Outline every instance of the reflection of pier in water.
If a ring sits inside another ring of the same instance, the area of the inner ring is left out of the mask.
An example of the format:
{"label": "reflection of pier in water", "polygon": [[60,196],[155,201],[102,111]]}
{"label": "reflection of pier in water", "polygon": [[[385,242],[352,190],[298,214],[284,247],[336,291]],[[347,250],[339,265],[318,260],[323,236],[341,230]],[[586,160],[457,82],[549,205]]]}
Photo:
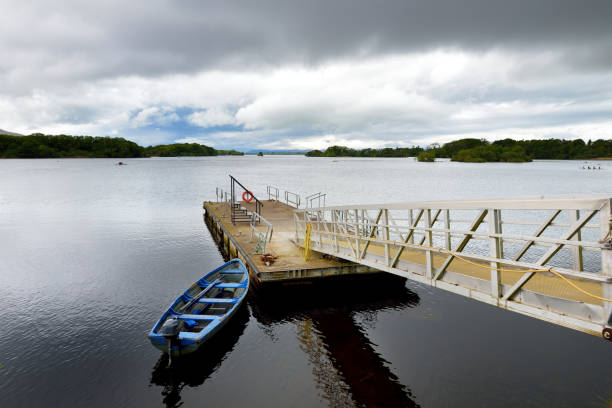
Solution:
{"label": "reflection of pier in water", "polygon": [[166,407],[177,407],[182,405],[180,393],[185,386],[196,387],[203,384],[218,368],[233,349],[244,331],[249,320],[248,310],[244,305],[219,333],[207,342],[205,347],[183,359],[173,359],[172,367],[168,367],[168,356],[164,353],[158,360],[153,370],[150,383],[163,387],[162,394],[163,402]]}
{"label": "reflection of pier in water", "polygon": [[397,282],[398,278],[373,281],[367,284],[351,285],[341,281],[336,284],[314,285],[310,288],[300,287],[298,291],[285,288],[272,292],[258,297],[251,305],[255,318],[266,326],[282,322],[293,321],[298,325],[301,347],[308,356],[318,387],[331,406],[356,406],[379,407],[385,406],[416,407],[411,393],[390,370],[385,360],[378,354],[355,318],[356,313],[368,315],[387,309],[404,309],[418,304],[420,297]]}

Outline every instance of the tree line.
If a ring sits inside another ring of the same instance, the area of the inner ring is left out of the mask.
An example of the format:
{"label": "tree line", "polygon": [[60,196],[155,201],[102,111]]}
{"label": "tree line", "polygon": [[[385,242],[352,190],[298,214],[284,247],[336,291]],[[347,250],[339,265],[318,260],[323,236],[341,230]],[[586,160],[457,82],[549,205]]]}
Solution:
{"label": "tree line", "polygon": [[401,157],[416,156],[419,161],[433,161],[437,158],[449,158],[453,161],[466,162],[526,162],[536,159],[556,159],[560,160],[573,159],[583,159],[612,158],[612,140],[598,140],[585,142],[581,139],[573,140],[550,139],[520,140],[506,139],[490,142],[484,139],[467,138],[446,143],[441,146],[436,144],[426,149],[417,146],[410,148],[361,149],[361,150],[352,149],[342,146],[331,146],[324,151],[314,150],[305,154],[309,157]]}
{"label": "tree line", "polygon": [[143,147],[131,141],[116,137],[102,137],[61,135],[53,136],[38,133],[26,136],[0,135],[0,158],[52,158],[73,157],[96,158],[132,158],[158,156],[166,157],[181,156],[206,156],[229,155],[243,155],[243,153],[233,150],[217,150],[211,147],[194,143],[173,144]]}
{"label": "tree line", "polygon": [[374,149],[368,148],[359,150],[341,146],[330,146],[325,151],[315,150],[310,151],[305,154],[308,157],[413,157],[424,150],[422,147],[414,146],[410,148],[398,148],[400,147],[392,148]]}

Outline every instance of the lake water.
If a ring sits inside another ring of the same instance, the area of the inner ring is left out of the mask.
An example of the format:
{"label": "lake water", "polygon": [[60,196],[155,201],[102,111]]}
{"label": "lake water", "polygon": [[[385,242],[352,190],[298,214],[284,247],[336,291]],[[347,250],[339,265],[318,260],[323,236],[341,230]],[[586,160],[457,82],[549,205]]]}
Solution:
{"label": "lake water", "polygon": [[595,337],[502,310],[443,291],[407,282],[404,288],[357,287],[339,297],[337,287],[282,293],[252,292],[245,307],[209,345],[207,353],[194,354],[168,370],[160,352],[149,344],[146,334],[171,301],[191,283],[224,261],[202,220],[202,200],[215,200],[215,186],[229,189],[229,173],[262,197],[267,183],[304,195],[326,191],[329,204],[368,203],[422,200],[612,192],[612,163],[601,162],[602,171],[581,170],[582,162],[547,161],[519,164],[416,163],[410,159],[337,159],[294,156],[126,159],[127,166],[115,166],[116,159],[0,160],[0,407],[78,406],[82,407],[231,406],[246,404],[250,407],[386,406],[457,407],[494,406],[610,407],[612,402],[612,344]]}

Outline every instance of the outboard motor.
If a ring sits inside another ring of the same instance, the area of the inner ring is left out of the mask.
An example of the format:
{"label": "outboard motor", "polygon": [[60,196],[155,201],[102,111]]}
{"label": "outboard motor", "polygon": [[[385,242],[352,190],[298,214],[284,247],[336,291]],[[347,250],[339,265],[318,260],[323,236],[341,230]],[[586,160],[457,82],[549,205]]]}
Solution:
{"label": "outboard motor", "polygon": [[173,341],[178,341],[178,336],[180,332],[181,325],[181,321],[178,319],[173,317],[167,319],[164,323],[160,329],[160,334],[167,340],[168,348],[169,362],[170,366],[172,362],[172,345]]}

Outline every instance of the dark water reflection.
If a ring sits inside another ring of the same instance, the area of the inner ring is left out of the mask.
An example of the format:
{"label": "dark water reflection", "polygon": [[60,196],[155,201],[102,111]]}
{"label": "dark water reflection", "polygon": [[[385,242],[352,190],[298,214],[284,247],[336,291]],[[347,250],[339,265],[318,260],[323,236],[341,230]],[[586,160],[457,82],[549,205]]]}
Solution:
{"label": "dark water reflection", "polygon": [[259,322],[268,327],[276,323],[290,321],[297,326],[301,343],[300,347],[308,356],[318,388],[331,406],[343,406],[352,401],[354,406],[367,407],[415,407],[419,406],[412,398],[412,392],[389,370],[389,363],[376,352],[373,345],[355,318],[356,313],[372,317],[381,310],[394,310],[398,311],[418,305],[419,296],[405,287],[405,279],[388,276],[362,279],[349,283],[332,279],[320,285],[276,287],[254,292],[250,300],[254,316]]}
{"label": "dark water reflection", "polygon": [[168,355],[163,354],[156,363],[152,371],[150,384],[163,387],[161,392],[163,404],[168,408],[182,406],[181,393],[184,387],[196,387],[202,385],[222,363],[228,354],[232,351],[246,327],[249,320],[249,313],[247,305],[242,305],[233,317],[219,333],[207,342],[205,347],[203,347],[196,352],[182,358],[176,358],[169,367]]}

